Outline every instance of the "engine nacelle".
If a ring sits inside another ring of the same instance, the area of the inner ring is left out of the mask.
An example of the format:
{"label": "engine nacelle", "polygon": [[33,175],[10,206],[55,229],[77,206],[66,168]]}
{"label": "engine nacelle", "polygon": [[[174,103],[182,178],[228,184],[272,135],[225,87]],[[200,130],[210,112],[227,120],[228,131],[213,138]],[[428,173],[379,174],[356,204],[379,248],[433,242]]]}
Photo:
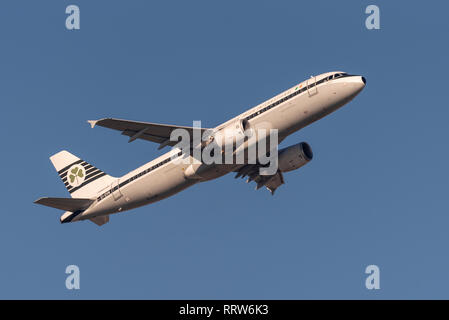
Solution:
{"label": "engine nacelle", "polygon": [[230,124],[213,133],[210,138],[210,142],[215,141],[218,145],[220,147],[224,150],[227,144],[232,144],[236,141],[242,141],[245,136],[245,130],[248,129],[248,120],[238,120]]}
{"label": "engine nacelle", "polygon": [[279,150],[278,162],[278,166],[281,172],[286,172],[290,171],[295,170],[303,166],[312,160],[313,156],[312,149],[306,142],[302,142],[295,145]]}

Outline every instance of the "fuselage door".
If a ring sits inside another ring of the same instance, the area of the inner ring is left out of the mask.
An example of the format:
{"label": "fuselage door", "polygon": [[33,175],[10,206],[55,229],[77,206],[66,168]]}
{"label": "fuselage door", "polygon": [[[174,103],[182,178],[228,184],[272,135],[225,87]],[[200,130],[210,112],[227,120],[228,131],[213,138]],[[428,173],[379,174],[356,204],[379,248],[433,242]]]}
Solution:
{"label": "fuselage door", "polygon": [[120,189],[119,184],[119,179],[116,179],[111,185],[111,194],[112,194],[115,201],[120,199],[123,196]]}
{"label": "fuselage door", "polygon": [[318,93],[317,87],[316,84],[316,76],[311,76],[311,78],[306,81],[306,86],[309,97],[310,97]]}

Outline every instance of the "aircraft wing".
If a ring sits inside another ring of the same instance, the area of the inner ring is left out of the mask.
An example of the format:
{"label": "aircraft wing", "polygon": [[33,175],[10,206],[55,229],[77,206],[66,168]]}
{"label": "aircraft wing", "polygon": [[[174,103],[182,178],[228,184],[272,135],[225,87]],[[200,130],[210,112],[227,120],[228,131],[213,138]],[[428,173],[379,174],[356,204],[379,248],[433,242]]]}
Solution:
{"label": "aircraft wing", "polygon": [[247,183],[254,181],[257,183],[256,190],[257,190],[264,186],[270,191],[273,196],[275,191],[280,185],[284,184],[284,179],[282,174],[279,169],[274,175],[260,175],[259,173],[260,165],[256,164],[248,164],[238,169],[235,178],[248,176]]}
{"label": "aircraft wing", "polygon": [[130,136],[129,143],[137,139],[142,139],[160,144],[158,150],[168,145],[171,146],[177,145],[178,141],[170,141],[170,135],[173,130],[178,129],[184,129],[188,131],[192,139],[194,130],[201,130],[201,137],[206,128],[199,128],[180,126],[134,121],[110,118],[103,118],[105,119],[93,120],[89,120],[92,129],[95,125],[119,131],[121,131],[122,135]]}

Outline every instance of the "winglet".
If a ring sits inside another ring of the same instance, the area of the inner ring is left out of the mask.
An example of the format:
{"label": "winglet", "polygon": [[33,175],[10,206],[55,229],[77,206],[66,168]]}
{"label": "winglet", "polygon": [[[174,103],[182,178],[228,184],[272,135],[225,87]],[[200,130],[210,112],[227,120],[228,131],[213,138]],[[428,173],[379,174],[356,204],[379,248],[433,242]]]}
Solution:
{"label": "winglet", "polygon": [[99,120],[89,120],[87,121],[91,126],[91,128],[94,128],[96,124],[98,121]]}

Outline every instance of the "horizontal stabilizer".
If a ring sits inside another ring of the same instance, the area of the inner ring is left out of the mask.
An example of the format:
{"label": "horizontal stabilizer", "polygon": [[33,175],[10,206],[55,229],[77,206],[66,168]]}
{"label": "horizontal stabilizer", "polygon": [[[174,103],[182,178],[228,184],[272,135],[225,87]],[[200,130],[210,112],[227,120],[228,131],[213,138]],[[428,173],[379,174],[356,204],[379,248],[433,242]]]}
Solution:
{"label": "horizontal stabilizer", "polygon": [[95,201],[91,199],[79,198],[58,198],[44,197],[40,198],[33,203],[35,203],[67,211],[74,212],[86,209]]}

